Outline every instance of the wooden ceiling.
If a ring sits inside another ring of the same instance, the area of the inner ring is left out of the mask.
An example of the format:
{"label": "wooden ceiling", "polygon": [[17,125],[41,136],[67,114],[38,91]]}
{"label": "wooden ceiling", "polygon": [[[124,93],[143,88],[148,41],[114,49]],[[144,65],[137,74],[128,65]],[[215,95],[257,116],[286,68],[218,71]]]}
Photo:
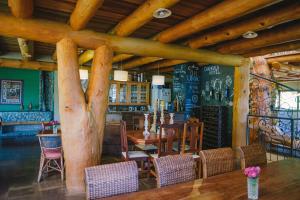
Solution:
{"label": "wooden ceiling", "polygon": [[[279,1],[275,0],[261,7],[253,9],[247,13],[241,14],[232,19],[226,20],[220,23],[180,38],[171,42],[183,45],[188,45],[190,41],[200,37],[206,34],[209,35],[215,31],[224,29],[227,27],[233,27],[237,24],[246,24],[256,17],[266,15],[273,12],[287,11],[288,6],[293,5],[294,18],[290,20],[285,20],[271,26],[266,28],[262,23],[261,29],[256,30],[258,37],[266,35],[265,41],[256,46],[257,42],[253,39],[245,39],[240,36],[229,39],[220,40],[216,43],[204,45],[200,47],[217,51],[224,53],[231,53],[249,56],[263,55],[272,52],[277,52],[291,50],[300,50],[300,2],[297,0],[287,0]],[[154,18],[133,32],[130,37],[150,39],[163,31],[167,30],[187,20],[196,15],[224,2],[220,0],[181,0],[169,8],[173,12],[170,17],[163,19],[158,19]],[[103,4],[97,11],[90,21],[87,23],[86,28],[99,32],[107,33],[115,27],[121,21],[132,14],[137,8],[146,2],[146,0],[104,0]],[[38,18],[65,23],[69,23],[71,13],[74,11],[77,1],[75,0],[34,0],[34,10],[32,18]],[[19,44],[16,38],[4,37],[0,37],[0,50],[2,55],[13,52],[20,52]],[[52,56],[55,51],[55,45],[38,42],[34,42],[34,54],[35,58],[46,55]],[[159,61],[155,60],[141,65],[131,65],[130,69],[152,70],[159,64],[156,62],[166,62],[165,60]],[[11,14],[7,0],[0,0],[0,12]],[[128,59],[122,60],[122,64],[130,66],[130,63],[140,58],[136,56],[132,56]],[[277,36],[284,31],[289,32],[289,29],[296,30],[285,38]],[[217,14],[227,15],[220,10]],[[296,68],[300,61],[294,63]],[[275,39],[269,39],[271,34]],[[252,40],[254,45],[249,45]],[[246,42],[245,46],[239,45]],[[234,51],[230,50],[234,47]],[[234,46],[235,42],[238,45]]]}

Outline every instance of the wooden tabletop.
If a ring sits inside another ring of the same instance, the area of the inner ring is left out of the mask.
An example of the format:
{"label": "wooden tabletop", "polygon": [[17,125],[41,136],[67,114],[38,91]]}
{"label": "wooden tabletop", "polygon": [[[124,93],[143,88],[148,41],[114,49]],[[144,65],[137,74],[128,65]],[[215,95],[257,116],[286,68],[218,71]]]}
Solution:
{"label": "wooden tabletop", "polygon": [[[143,134],[143,130],[128,130],[127,132],[127,136],[128,140],[132,141],[135,144],[151,144],[158,143],[159,139],[159,134],[154,133],[150,133],[150,134],[146,139]],[[162,137],[163,142],[165,139],[166,141],[166,137]]]}
{"label": "wooden tabletop", "polygon": [[50,130],[43,130],[41,131],[36,135],[41,136],[54,136],[61,135],[61,131],[62,130],[58,129],[58,133],[56,134],[54,134],[52,129],[48,129]]}
{"label": "wooden tabletop", "polygon": [[[127,199],[142,200],[155,200],[159,199],[170,200],[190,200],[188,199],[222,200],[237,199],[242,200],[247,199],[247,179],[243,174],[242,170],[239,170],[205,179],[199,179],[191,182],[169,186],[158,189],[154,189],[106,198],[110,200],[123,200]],[[262,172],[259,181],[259,199],[276,200],[288,199],[293,200],[300,199],[300,159],[294,160],[285,160],[271,163],[266,167],[262,168]]]}

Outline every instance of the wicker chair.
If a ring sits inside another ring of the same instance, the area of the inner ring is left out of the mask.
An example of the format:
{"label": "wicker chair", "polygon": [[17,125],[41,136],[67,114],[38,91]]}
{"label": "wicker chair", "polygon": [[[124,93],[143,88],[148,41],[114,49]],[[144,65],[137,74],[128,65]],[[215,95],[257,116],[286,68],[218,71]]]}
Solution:
{"label": "wicker chair", "polygon": [[205,178],[216,175],[232,171],[234,170],[234,153],[231,148],[220,148],[218,149],[204,150],[200,152],[200,156],[202,161],[203,173],[203,178]]}
{"label": "wicker chair", "polygon": [[124,162],[97,166],[91,167],[85,169],[86,194],[86,199],[96,199],[115,195],[133,192],[138,191],[138,170],[137,165],[135,161],[127,161],[129,162]]}
{"label": "wicker chair", "polygon": [[154,162],[155,169],[157,174],[157,186],[158,188],[173,184],[177,184],[178,183],[191,181],[195,179],[194,161],[191,155],[173,155],[171,156],[167,156],[155,159]]}
{"label": "wicker chair", "polygon": [[267,164],[267,161],[266,152],[264,148],[264,147],[259,144],[252,144],[254,145],[243,146],[238,148],[238,149],[240,153],[241,164],[241,168],[244,169],[247,167],[252,166],[262,166]]}
{"label": "wicker chair", "polygon": [[44,136],[38,135],[41,150],[40,163],[40,164],[37,183],[38,181],[39,183],[41,179],[43,174],[47,174],[52,171],[57,171],[61,173],[61,178],[62,182],[64,179],[64,167],[63,152],[60,135],[46,136]]}

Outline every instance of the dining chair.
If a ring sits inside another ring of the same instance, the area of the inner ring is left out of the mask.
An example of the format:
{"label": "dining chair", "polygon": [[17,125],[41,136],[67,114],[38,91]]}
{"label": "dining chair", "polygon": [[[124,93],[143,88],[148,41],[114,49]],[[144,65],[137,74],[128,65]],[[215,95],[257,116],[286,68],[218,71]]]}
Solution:
{"label": "dining chair", "polygon": [[177,123],[173,123],[175,124],[161,124],[160,126],[158,142],[158,150],[156,154],[150,154],[150,157],[153,158],[158,158],[162,156],[172,155],[179,154],[179,151],[173,151],[173,143],[177,141],[178,138],[180,138],[181,133],[183,129],[183,124]]}
{"label": "dining chair", "polygon": [[[126,122],[122,120],[120,122],[120,126],[121,144],[121,148],[122,160],[126,161],[130,161],[133,160],[141,163],[141,171],[144,172],[148,172],[150,171],[149,160],[149,155],[147,154],[143,151],[129,151],[128,148],[128,144],[126,128]],[[147,163],[147,170],[145,170],[145,163]]]}
{"label": "dining chair", "polygon": [[216,149],[204,150],[200,151],[200,155],[202,162],[203,174],[203,178],[205,178],[216,175],[221,174],[235,170],[234,169],[234,153],[232,149],[227,147],[225,148],[220,148]]}
{"label": "dining chair", "polygon": [[[150,154],[150,159],[151,163],[153,163],[155,159],[159,158],[164,156],[173,155],[179,154],[179,151],[173,151],[173,143],[178,139],[176,138],[180,138],[181,132],[183,129],[183,124],[175,123],[173,124],[162,124],[160,125],[158,143],[158,148],[157,153],[154,154]],[[150,169],[150,174],[151,174],[156,177],[157,175],[155,171],[151,170]]]}
{"label": "dining chair", "polygon": [[125,162],[115,163],[96,166],[85,168],[85,173],[86,195],[86,199],[97,199],[117,195],[121,194],[134,192],[138,191],[138,169],[136,161],[127,161]]}
{"label": "dining chair", "polygon": [[187,121],[184,125],[184,129],[182,139],[181,146],[181,154],[191,154],[195,162],[196,162],[197,168],[198,173],[197,174],[200,179],[201,173],[201,161],[200,156],[199,154],[202,149],[203,137],[203,133],[204,123],[202,122],[195,122]]}
{"label": "dining chair", "polygon": [[63,152],[60,135],[54,136],[44,136],[38,135],[41,150],[40,163],[38,178],[37,182],[40,182],[41,178],[44,173],[48,173],[52,171],[56,171],[60,172],[62,182],[64,179],[64,169]]}
{"label": "dining chair", "polygon": [[133,129],[136,130],[142,130],[143,128],[143,122],[142,124],[143,118],[142,120],[143,116],[138,116],[134,115],[136,116],[132,116],[133,124]]}
{"label": "dining chair", "polygon": [[166,156],[155,159],[154,162],[155,170],[157,174],[157,187],[159,188],[170,185],[185,182],[191,181],[195,179],[194,161],[191,155],[174,155],[170,156]]}
{"label": "dining chair", "polygon": [[[189,151],[189,145],[185,144],[186,145],[182,146],[183,143],[174,142],[173,145],[173,150],[175,151],[179,151],[179,148],[181,152],[182,148],[185,148],[183,149],[187,151],[188,149]],[[199,122],[199,119],[195,117],[191,117],[185,122],[184,123],[188,122],[190,123]],[[182,136],[182,138],[181,141],[183,138]]]}
{"label": "dining chair", "polygon": [[258,144],[253,144],[251,145],[250,145],[238,147],[238,151],[240,152],[240,160],[241,168],[244,169],[251,166],[263,166],[267,164],[266,150],[265,149],[262,145]]}

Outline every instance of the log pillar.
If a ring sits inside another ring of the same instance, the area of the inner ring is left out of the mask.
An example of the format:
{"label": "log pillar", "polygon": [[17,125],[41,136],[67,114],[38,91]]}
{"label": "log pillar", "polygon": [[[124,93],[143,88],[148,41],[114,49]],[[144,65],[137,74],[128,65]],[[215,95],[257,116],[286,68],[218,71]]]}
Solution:
{"label": "log pillar", "polygon": [[105,111],[107,107],[107,98],[109,85],[108,74],[112,67],[111,61],[112,59],[112,50],[106,46],[102,46],[96,49],[92,67],[92,71],[86,95],[84,93],[81,87],[79,73],[79,69],[77,51],[77,45],[69,38],[64,38],[57,43],[58,82],[59,86],[59,109],[61,122],[62,138],[66,170],[66,185],[69,193],[77,193],[84,192],[84,168],[96,165],[100,163],[101,155],[104,124]]}
{"label": "log pillar", "polygon": [[235,148],[239,146],[246,145],[246,137],[247,121],[247,117],[249,110],[249,86],[250,64],[250,59],[248,59],[246,63],[245,61],[241,66],[235,67],[234,78],[234,83],[233,116],[232,141],[232,147]]}

